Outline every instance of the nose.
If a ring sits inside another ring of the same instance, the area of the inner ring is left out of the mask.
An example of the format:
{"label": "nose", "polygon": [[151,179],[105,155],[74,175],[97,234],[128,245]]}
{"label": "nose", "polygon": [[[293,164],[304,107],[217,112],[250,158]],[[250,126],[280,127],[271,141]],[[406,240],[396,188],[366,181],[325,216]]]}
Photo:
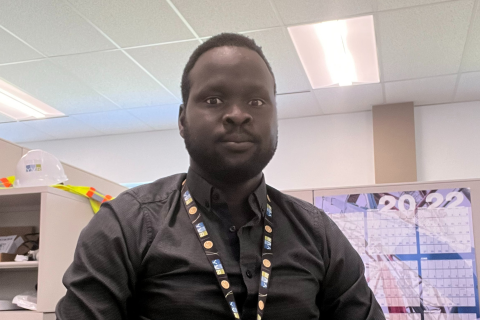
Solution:
{"label": "nose", "polygon": [[224,124],[226,125],[241,126],[251,122],[252,118],[251,114],[248,111],[246,107],[243,107],[237,104],[233,104],[227,111],[224,115],[223,120]]}

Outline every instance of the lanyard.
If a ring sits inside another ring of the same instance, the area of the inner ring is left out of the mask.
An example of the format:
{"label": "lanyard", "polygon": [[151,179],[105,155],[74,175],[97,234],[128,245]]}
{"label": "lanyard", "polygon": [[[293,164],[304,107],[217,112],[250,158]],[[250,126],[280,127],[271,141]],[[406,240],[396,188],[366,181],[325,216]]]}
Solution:
{"label": "lanyard", "polygon": [[[189,217],[208,260],[212,265],[219,284],[227,302],[235,318],[240,319],[233,292],[230,288],[230,284],[227,273],[224,269],[220,256],[213,241],[211,240],[205,224],[203,220],[203,216],[190,193],[184,180],[182,194],[184,204]],[[264,217],[264,223],[262,256],[261,273],[259,289],[259,294],[257,308],[257,320],[261,320],[266,303],[269,281],[271,275],[272,245],[273,232],[272,225],[272,209],[270,205],[270,199],[267,194],[267,201],[268,199],[266,214]]]}

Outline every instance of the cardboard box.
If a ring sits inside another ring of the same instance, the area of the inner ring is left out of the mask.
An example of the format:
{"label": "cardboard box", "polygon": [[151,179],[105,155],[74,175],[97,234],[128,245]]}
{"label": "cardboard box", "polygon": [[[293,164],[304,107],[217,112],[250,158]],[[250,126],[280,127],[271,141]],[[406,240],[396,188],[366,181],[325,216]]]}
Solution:
{"label": "cardboard box", "polygon": [[[22,237],[23,240],[26,241],[25,235],[27,234],[34,233],[34,229],[36,229],[32,226],[28,227],[27,226],[24,226],[20,227],[0,227],[0,236],[5,236],[16,235]],[[14,261],[16,254],[14,254],[0,253],[0,262]],[[24,245],[17,250],[17,254],[26,254],[29,250]]]}
{"label": "cardboard box", "polygon": [[22,236],[23,239],[26,240],[24,236],[26,234],[34,233],[34,227],[32,226],[22,226],[20,227],[0,227],[0,236],[8,236],[13,235]]}
{"label": "cardboard box", "polygon": [[0,253],[0,262],[7,262],[14,261],[14,260],[16,256],[16,254]]}

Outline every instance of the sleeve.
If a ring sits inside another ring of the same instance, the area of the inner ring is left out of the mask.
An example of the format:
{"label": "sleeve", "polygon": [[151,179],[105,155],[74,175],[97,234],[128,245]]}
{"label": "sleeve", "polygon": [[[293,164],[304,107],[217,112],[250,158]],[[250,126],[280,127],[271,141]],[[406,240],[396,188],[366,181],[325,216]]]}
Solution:
{"label": "sleeve", "polygon": [[[63,278],[63,282],[68,292],[58,303],[56,309],[57,320],[77,320],[88,319],[109,320],[128,319],[131,312],[133,295],[136,279],[136,265],[140,262],[142,225],[141,214],[137,214],[137,219],[118,215],[112,203],[105,203],[81,233],[74,256],[74,261],[67,270]],[[134,205],[128,205],[128,200],[112,200],[124,208],[136,210]],[[140,213],[139,209],[136,213]]]}
{"label": "sleeve", "polygon": [[342,232],[337,226],[326,214],[322,212],[325,230],[325,243],[323,251],[327,259],[325,259],[325,275],[321,291],[317,300],[317,303],[323,318],[334,320],[354,319],[361,320],[384,320],[385,316],[373,293],[368,285],[364,274],[365,270],[363,261]]}

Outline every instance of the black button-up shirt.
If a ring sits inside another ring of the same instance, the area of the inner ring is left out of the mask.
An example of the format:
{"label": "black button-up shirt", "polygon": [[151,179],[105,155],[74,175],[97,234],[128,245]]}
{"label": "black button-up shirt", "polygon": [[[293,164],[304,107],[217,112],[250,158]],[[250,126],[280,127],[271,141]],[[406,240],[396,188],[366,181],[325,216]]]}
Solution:
{"label": "black button-up shirt", "polygon": [[266,306],[263,319],[300,320],[304,319],[375,320],[385,318],[365,280],[363,262],[342,233],[326,214],[312,205],[281,193],[262,182],[248,199],[250,213],[253,218],[239,229],[234,226],[226,204],[219,193],[191,169],[187,175],[180,174],[126,191],[114,200],[103,204],[99,212],[82,232],[75,253],[74,261],[63,278],[67,293],[57,306],[57,319],[96,319],[101,320],[116,319],[234,319],[217,281],[213,268],[204,253],[181,199],[181,183],[188,177],[187,184],[202,213],[210,236],[216,245],[229,278],[242,319],[256,320],[263,225],[267,193],[272,201],[274,228],[272,270]]}

